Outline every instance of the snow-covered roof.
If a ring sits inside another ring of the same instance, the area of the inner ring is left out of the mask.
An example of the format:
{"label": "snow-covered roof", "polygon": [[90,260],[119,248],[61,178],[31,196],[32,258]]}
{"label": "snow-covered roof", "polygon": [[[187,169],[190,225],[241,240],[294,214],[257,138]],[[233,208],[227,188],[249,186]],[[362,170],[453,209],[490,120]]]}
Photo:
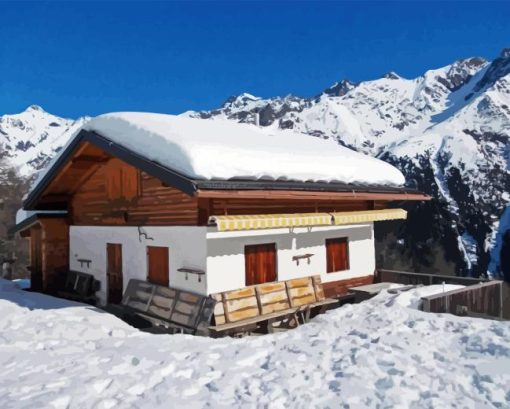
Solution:
{"label": "snow-covered roof", "polygon": [[192,178],[201,179],[256,179],[339,182],[366,185],[380,185],[401,186],[405,180],[401,172],[390,164],[343,147],[333,140],[325,140],[289,130],[279,130],[272,128],[264,128],[222,120],[208,120],[161,114],[149,113],[123,112],[102,115],[91,119],[83,128],[89,131],[93,131],[108,139],[149,159]]}
{"label": "snow-covered roof", "polygon": [[19,225],[32,217],[36,215],[41,216],[46,216],[51,215],[49,216],[63,215],[67,214],[67,211],[55,210],[43,210],[45,211],[39,210],[34,211],[30,210],[26,210],[22,208],[21,208],[17,210],[16,215],[16,225]]}

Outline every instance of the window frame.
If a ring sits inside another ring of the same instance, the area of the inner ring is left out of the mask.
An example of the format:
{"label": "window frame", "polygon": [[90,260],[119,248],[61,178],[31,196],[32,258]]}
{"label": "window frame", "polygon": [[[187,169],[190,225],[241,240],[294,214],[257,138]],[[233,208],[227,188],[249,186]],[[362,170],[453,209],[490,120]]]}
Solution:
{"label": "window frame", "polygon": [[[326,258],[326,273],[329,274],[347,271],[350,270],[350,259],[349,242],[349,238],[346,236],[342,237],[338,237],[328,238],[325,240]],[[328,244],[336,242],[345,243],[345,268],[339,269],[335,269],[330,271],[330,265],[335,263],[334,261],[330,261],[330,253]]]}
{"label": "window frame", "polygon": [[[266,242],[262,243],[253,243],[244,245],[244,253],[245,275],[245,286],[249,286],[262,284],[274,282],[278,282],[278,247],[276,242]],[[274,248],[274,280],[270,281],[264,281],[263,283],[259,283],[249,284],[247,278],[248,271],[248,267],[247,248],[261,247],[266,246]]]}

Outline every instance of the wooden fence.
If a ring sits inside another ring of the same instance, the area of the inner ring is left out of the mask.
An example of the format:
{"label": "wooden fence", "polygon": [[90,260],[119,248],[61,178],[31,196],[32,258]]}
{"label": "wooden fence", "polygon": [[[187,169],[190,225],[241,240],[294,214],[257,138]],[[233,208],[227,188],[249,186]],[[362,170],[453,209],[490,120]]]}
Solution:
{"label": "wooden fence", "polygon": [[423,311],[427,312],[442,313],[449,313],[457,315],[463,315],[492,318],[503,318],[503,285],[502,281],[489,281],[459,289],[425,297],[422,298],[423,304]]}
{"label": "wooden fence", "polygon": [[375,282],[390,282],[411,285],[418,285],[420,284],[425,285],[442,284],[443,282],[447,284],[455,284],[469,286],[489,281],[488,280],[475,278],[441,275],[437,274],[426,274],[380,269],[375,272]]}

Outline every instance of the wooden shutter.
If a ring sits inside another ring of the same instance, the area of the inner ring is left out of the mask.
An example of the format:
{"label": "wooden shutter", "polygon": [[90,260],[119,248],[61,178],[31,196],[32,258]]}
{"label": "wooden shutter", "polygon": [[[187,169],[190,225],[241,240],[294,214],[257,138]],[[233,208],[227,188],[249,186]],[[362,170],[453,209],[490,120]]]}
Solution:
{"label": "wooden shutter", "polygon": [[122,189],[121,196],[129,200],[139,196],[139,180],[140,176],[137,168],[130,166],[123,166],[121,169],[121,181]]}
{"label": "wooden shutter", "polygon": [[349,261],[348,242],[347,238],[337,238],[333,239],[327,239],[326,242],[327,271],[329,273],[347,270],[349,269]]}
{"label": "wooden shutter", "polygon": [[169,284],[169,251],[168,247],[147,246],[147,265],[148,273],[147,278],[150,283],[166,286],[170,285]]}
{"label": "wooden shutter", "polygon": [[245,246],[245,280],[246,286],[276,281],[276,246],[273,242],[268,244],[262,244]]}
{"label": "wooden shutter", "polygon": [[125,163],[118,159],[112,158],[105,167],[105,182],[107,195],[108,199],[113,200],[120,198],[124,198],[130,200],[140,195],[140,182],[139,184],[140,175],[138,169]]}
{"label": "wooden shutter", "polygon": [[117,199],[121,197],[122,185],[122,181],[120,169],[120,161],[116,159],[111,159],[105,167],[105,181],[107,196],[109,200],[113,200]]}

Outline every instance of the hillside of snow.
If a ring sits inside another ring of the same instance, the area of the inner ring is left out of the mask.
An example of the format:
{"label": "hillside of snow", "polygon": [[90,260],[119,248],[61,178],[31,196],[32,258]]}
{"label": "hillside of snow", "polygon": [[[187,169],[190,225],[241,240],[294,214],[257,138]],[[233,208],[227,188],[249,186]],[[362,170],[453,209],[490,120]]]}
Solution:
{"label": "hillside of snow", "polygon": [[297,130],[321,138],[333,139],[346,146],[383,159],[397,166],[406,176],[408,185],[422,190],[436,198],[433,202],[412,208],[408,225],[401,227],[391,241],[385,241],[385,235],[396,233],[394,227],[380,232],[381,248],[386,254],[394,241],[402,244],[393,247],[381,262],[387,267],[433,272],[479,275],[488,271],[494,275],[502,275],[500,259],[501,238],[510,227],[508,222],[499,223],[510,201],[510,49],[506,49],[491,63],[480,57],[462,59],[444,67],[427,71],[417,78],[406,79],[393,72],[375,80],[356,83],[346,80],[335,83],[316,97],[302,98],[292,96],[263,99],[246,93],[228,99],[219,109],[202,112],[187,112],[182,115],[210,119],[224,118],[240,122],[257,123],[265,127]]}
{"label": "hillside of snow", "polygon": [[[385,293],[361,304],[347,305],[317,318],[310,323],[287,332],[259,337],[212,339],[181,335],[154,335],[140,332],[114,317],[92,307],[21,290],[12,283],[0,279],[0,366],[0,400],[3,408],[143,408],[184,407],[194,408],[241,407],[304,408],[312,407],[393,408],[465,407],[482,409],[510,407],[510,323],[421,312],[410,307],[417,304],[421,291],[392,295]],[[424,293],[441,291],[440,286],[422,288]]]}

